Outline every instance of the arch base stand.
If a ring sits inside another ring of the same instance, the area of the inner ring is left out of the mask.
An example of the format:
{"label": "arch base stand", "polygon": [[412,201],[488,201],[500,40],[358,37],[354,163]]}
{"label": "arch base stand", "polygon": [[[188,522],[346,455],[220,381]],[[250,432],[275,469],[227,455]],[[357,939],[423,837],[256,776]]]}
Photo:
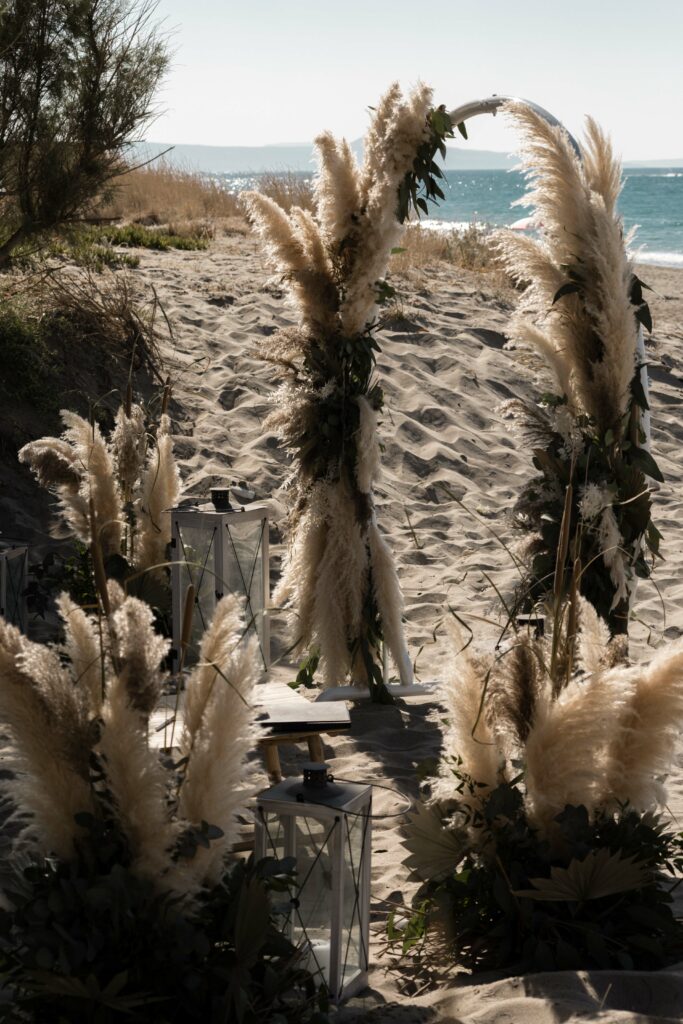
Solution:
{"label": "arch base stand", "polygon": [[[365,701],[370,700],[370,690],[366,687],[346,685],[331,687],[325,690],[316,698],[316,702],[347,701]],[[409,685],[397,684],[387,684],[387,689],[392,696],[397,698],[423,696],[427,696],[434,693],[436,688],[436,683],[426,683],[422,684],[414,683]]]}

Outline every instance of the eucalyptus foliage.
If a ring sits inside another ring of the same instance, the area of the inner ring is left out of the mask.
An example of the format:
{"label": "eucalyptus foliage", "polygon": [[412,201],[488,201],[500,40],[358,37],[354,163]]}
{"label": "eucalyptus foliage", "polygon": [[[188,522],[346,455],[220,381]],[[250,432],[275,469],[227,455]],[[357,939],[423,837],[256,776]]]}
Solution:
{"label": "eucalyptus foliage", "polygon": [[[510,967],[520,970],[655,969],[678,960],[683,952],[683,922],[674,915],[673,895],[683,864],[683,835],[671,830],[657,814],[637,812],[627,805],[592,817],[584,806],[568,806],[555,818],[553,838],[543,837],[527,818],[522,787],[516,781],[504,783],[480,797],[475,811],[468,799],[443,807],[437,804],[428,812],[432,825],[416,838],[412,834],[405,843],[421,863],[424,844],[445,833],[440,845],[449,844],[450,867],[441,870],[419,890],[411,919],[398,923],[395,914],[389,923],[389,939],[401,943],[404,953],[425,940],[430,928],[435,930],[454,959],[475,970]],[[453,773],[458,790],[465,795],[477,786],[455,766]],[[471,840],[472,828],[479,837],[475,845]]]}
{"label": "eucalyptus foliage", "polygon": [[300,966],[300,954],[283,935],[273,905],[291,883],[291,861],[234,861],[218,884],[204,892],[192,913],[152,882],[130,871],[125,842],[113,823],[81,818],[84,837],[76,857],[68,863],[48,858],[18,865],[14,859],[5,862],[1,878],[6,907],[0,912],[0,941],[4,993],[11,1002],[2,1020],[46,1024],[114,1024],[119,1021],[134,1024],[182,1024],[230,1021],[239,1024],[325,1024],[324,997],[319,995],[312,977]]}

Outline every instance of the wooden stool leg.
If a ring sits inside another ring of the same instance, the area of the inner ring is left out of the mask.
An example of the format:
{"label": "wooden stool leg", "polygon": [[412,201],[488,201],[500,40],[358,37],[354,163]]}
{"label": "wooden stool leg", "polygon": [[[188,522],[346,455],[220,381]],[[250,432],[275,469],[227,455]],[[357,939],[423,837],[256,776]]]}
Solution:
{"label": "wooden stool leg", "polygon": [[276,743],[263,743],[265,762],[267,771],[270,778],[273,783],[277,783],[282,781],[282,774],[278,748]]}
{"label": "wooden stool leg", "polygon": [[322,740],[319,734],[316,734],[309,737],[307,741],[311,761],[318,763],[324,763],[325,759]]}

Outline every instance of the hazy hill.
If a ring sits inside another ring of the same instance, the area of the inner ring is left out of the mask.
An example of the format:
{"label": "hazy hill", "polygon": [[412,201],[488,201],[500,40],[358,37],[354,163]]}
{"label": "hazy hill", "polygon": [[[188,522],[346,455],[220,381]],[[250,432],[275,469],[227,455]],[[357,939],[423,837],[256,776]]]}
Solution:
{"label": "hazy hill", "polygon": [[[135,160],[146,160],[170,149],[165,159],[171,163],[188,169],[217,174],[253,174],[268,171],[280,172],[285,171],[305,172],[313,169],[313,147],[309,144],[284,144],[253,147],[212,146],[142,142],[134,146]],[[513,155],[494,151],[471,149],[464,146],[449,146],[445,168],[456,170],[479,170],[508,169],[514,166],[517,161]],[[673,159],[628,161],[623,166],[649,168],[683,167],[683,158]],[[360,158],[362,152],[362,140],[356,140],[351,146]]]}
{"label": "hazy hill", "polygon": [[[169,162],[189,169],[212,173],[225,173],[246,174],[267,171],[311,171],[313,167],[313,147],[309,144],[273,145],[258,147],[226,147],[176,144],[165,158]],[[449,147],[446,167],[450,169],[507,169],[514,165],[515,159],[508,154],[491,151]],[[168,149],[171,144],[144,142],[135,145],[135,157],[139,160],[148,159]],[[357,140],[351,146],[359,156],[362,151],[361,141]]]}

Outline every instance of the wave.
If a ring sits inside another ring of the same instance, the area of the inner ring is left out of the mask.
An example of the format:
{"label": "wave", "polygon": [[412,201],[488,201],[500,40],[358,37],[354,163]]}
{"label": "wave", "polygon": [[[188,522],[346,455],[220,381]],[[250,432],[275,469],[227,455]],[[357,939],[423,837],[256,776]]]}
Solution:
{"label": "wave", "polygon": [[494,226],[490,224],[482,221],[473,220],[467,221],[455,221],[435,219],[428,219],[417,222],[410,222],[425,230],[441,233],[446,233],[453,232],[462,233],[473,227],[480,229],[488,229]]}
{"label": "wave", "polygon": [[683,253],[672,251],[637,251],[630,254],[637,263],[641,263],[669,267],[683,267]]}
{"label": "wave", "polygon": [[449,233],[453,232],[461,234],[471,229],[475,229],[483,233],[489,233],[502,228],[523,231],[530,231],[534,229],[533,217],[525,217],[511,222],[501,223],[473,218],[467,221],[455,221],[439,219],[422,220],[418,222],[411,222],[426,230],[439,233]]}
{"label": "wave", "polygon": [[671,171],[661,172],[653,171],[649,172],[645,171],[626,171],[624,174],[625,179],[634,178],[683,178],[683,171]]}

